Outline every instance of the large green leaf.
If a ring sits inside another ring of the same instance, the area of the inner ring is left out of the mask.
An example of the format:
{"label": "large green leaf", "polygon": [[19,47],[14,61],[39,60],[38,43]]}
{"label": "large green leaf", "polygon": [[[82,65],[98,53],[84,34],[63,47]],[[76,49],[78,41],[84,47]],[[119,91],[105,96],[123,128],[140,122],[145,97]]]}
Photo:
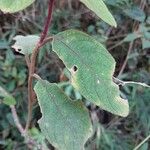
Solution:
{"label": "large green leaf", "polygon": [[36,46],[37,42],[39,41],[40,37],[36,35],[28,35],[26,36],[18,35],[16,36],[12,39],[16,41],[14,45],[12,45],[12,48],[16,49],[14,50],[22,54],[27,55],[31,54],[33,50]]}
{"label": "large green leaf", "polygon": [[103,109],[115,114],[122,116],[127,116],[129,111],[128,102],[128,101],[121,98],[120,99],[119,92],[119,87],[114,82],[113,84],[112,78],[115,68],[115,61],[108,51],[98,42],[94,39],[86,34],[79,31],[73,30],[69,30],[60,33],[55,36],[52,45],[53,49],[64,62],[66,66],[70,71],[72,74],[72,83],[73,85],[85,98],[99,106]]}
{"label": "large green leaf", "polygon": [[39,80],[35,87],[35,91],[37,95],[38,101],[41,109],[42,115],[42,117],[39,122],[40,127],[43,133],[52,145],[59,149],[60,150],[83,150],[84,144],[91,134],[92,128],[88,112],[81,102],[77,101],[73,101],[68,98],[64,93],[56,84],[52,84],[48,82],[43,80]]}
{"label": "large green leaf", "polygon": [[27,7],[35,1],[36,0],[0,0],[0,10],[1,10],[5,13],[10,12],[8,13],[13,13],[21,10]]}
{"label": "large green leaf", "polygon": [[83,3],[91,10],[99,17],[104,21],[109,24],[115,27],[117,26],[116,22],[114,18],[111,13],[110,13],[108,9],[103,1],[104,0],[79,0]]}

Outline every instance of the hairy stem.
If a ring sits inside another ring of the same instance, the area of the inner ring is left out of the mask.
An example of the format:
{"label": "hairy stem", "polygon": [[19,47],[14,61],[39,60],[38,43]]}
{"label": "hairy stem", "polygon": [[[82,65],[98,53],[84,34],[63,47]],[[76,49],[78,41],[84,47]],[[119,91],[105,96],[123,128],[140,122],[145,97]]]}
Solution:
{"label": "hairy stem", "polygon": [[49,0],[48,11],[48,15],[45,22],[44,28],[39,41],[36,46],[31,56],[30,64],[29,69],[28,86],[28,116],[26,125],[25,130],[26,133],[29,127],[32,114],[32,107],[35,101],[35,94],[33,90],[33,75],[35,71],[36,59],[39,52],[41,46],[42,46],[45,39],[48,33],[48,30],[51,23],[52,18],[52,14],[54,3],[55,0]]}

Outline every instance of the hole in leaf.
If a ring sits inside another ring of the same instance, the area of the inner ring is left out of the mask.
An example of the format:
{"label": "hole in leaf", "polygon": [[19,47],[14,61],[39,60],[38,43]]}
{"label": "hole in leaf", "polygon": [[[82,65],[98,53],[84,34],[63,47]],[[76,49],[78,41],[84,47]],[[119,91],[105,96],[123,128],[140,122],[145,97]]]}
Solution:
{"label": "hole in leaf", "polygon": [[19,52],[22,50],[20,49],[16,50]]}
{"label": "hole in leaf", "polygon": [[78,69],[77,66],[73,66],[73,70],[75,73]]}

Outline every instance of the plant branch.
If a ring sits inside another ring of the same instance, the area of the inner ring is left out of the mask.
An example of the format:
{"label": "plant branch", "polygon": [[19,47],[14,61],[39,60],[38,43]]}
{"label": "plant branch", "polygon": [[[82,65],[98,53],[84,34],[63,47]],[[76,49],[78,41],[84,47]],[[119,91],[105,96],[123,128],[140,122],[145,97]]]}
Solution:
{"label": "plant branch", "polygon": [[133,149],[133,150],[137,150],[145,143],[150,139],[150,133],[140,144]]}
{"label": "plant branch", "polygon": [[39,41],[36,46],[31,56],[31,62],[29,68],[28,86],[28,114],[27,121],[25,129],[25,133],[27,131],[29,127],[32,114],[32,107],[35,101],[35,94],[33,90],[33,75],[35,71],[35,69],[36,59],[39,52],[41,45],[42,47],[44,43],[43,43],[48,33],[48,30],[51,23],[52,17],[52,13],[54,5],[54,1],[56,0],[49,0],[48,11],[48,15],[45,22],[44,28]]}
{"label": "plant branch", "polygon": [[14,122],[22,136],[24,137],[25,136],[24,129],[21,124],[17,115],[17,113],[14,105],[12,105],[10,106],[13,118]]}
{"label": "plant branch", "polygon": [[129,45],[129,47],[127,55],[122,66],[120,71],[118,75],[118,77],[122,74],[127,64],[128,60],[128,58],[131,52],[133,47],[134,41],[132,41]]}
{"label": "plant branch", "polygon": [[41,44],[40,43],[40,47],[44,46],[47,42],[49,42],[53,40],[53,37],[51,36],[46,38],[45,38]]}
{"label": "plant branch", "polygon": [[35,148],[43,150],[43,146],[41,145],[34,139],[27,134],[26,134],[24,129],[21,124],[18,117],[15,106],[13,105],[10,106],[13,119],[16,126],[20,133],[21,133],[22,137],[24,137],[26,145],[27,144],[29,148],[29,149],[33,149],[33,147],[37,147]]}
{"label": "plant branch", "polygon": [[138,82],[130,81],[123,81],[117,78],[113,77],[114,84],[115,83],[118,85],[124,86],[128,84],[140,85],[141,86],[145,87],[150,88],[150,85],[148,85],[145,83]]}
{"label": "plant branch", "polygon": [[54,1],[56,0],[49,0],[48,14],[48,15],[45,22],[44,29],[41,35],[40,42],[41,44],[46,37],[48,32],[49,26],[51,23],[52,17],[52,13],[54,5]]}

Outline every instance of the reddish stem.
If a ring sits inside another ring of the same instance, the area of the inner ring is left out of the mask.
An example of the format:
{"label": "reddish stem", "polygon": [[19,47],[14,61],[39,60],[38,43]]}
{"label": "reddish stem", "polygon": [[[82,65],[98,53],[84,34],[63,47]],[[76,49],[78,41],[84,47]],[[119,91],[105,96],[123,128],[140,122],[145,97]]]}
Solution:
{"label": "reddish stem", "polygon": [[48,30],[51,23],[52,17],[53,8],[54,6],[54,1],[56,0],[49,0],[48,15],[45,22],[44,28],[39,41],[36,46],[31,56],[31,60],[29,68],[28,86],[28,116],[26,125],[25,129],[25,133],[28,129],[30,124],[32,113],[32,108],[35,101],[35,94],[33,90],[33,75],[35,72],[36,59],[40,49],[41,45],[43,45],[43,41],[44,41],[48,33]]}
{"label": "reddish stem", "polygon": [[55,0],[49,0],[49,3],[48,14],[44,27],[44,29],[41,35],[40,39],[40,43],[44,42],[43,41],[46,37],[48,33],[49,25],[51,24],[52,16],[53,9],[54,3]]}

